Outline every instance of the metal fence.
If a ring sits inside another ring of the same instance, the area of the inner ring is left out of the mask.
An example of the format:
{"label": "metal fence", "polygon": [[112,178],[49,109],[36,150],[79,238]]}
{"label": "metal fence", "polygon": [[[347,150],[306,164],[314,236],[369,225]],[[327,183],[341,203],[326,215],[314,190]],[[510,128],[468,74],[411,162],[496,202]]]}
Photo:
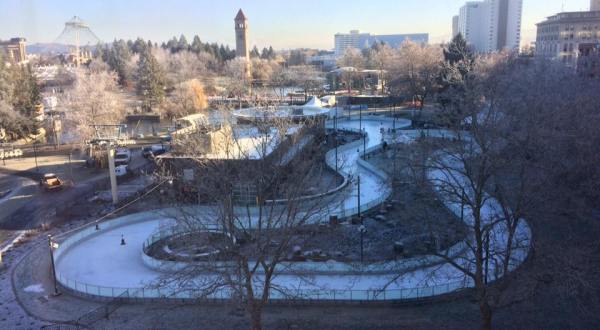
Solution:
{"label": "metal fence", "polygon": [[[468,281],[462,280],[431,286],[426,286],[410,288],[375,290],[333,289],[293,289],[270,292],[269,299],[275,301],[296,301],[315,300],[349,302],[403,301],[420,300],[450,293],[470,287]],[[110,303],[102,306],[94,312],[99,315],[109,315],[123,302],[128,300],[149,299],[226,300],[231,299],[231,293],[224,289],[204,297],[202,290],[194,291],[179,291],[175,288],[153,288],[149,287],[133,288],[121,288],[97,286],[59,277],[60,284],[76,293],[88,296],[115,299]],[[90,323],[81,322],[85,325]]]}

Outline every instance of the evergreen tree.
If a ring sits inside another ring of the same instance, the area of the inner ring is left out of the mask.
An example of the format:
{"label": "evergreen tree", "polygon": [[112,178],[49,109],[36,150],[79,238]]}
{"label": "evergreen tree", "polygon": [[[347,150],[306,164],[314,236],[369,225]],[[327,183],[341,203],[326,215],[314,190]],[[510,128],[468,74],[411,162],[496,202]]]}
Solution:
{"label": "evergreen tree", "polygon": [[[228,53],[224,46],[224,45],[221,44],[219,48],[218,46],[219,59],[222,61],[226,61],[228,56]],[[216,47],[216,44],[215,45]]]}
{"label": "evergreen tree", "polygon": [[[144,49],[149,48],[152,46],[148,47],[148,44],[141,38],[137,38],[135,42],[133,43],[131,48],[131,52],[137,54],[141,53]],[[151,44],[151,42],[149,42],[150,46]]]}
{"label": "evergreen tree", "polygon": [[152,54],[150,50],[147,49],[140,53],[136,75],[137,79],[137,93],[142,99],[142,105],[145,111],[152,111],[153,108],[161,104],[165,97],[165,89],[166,83],[163,71],[156,59]]}
{"label": "evergreen tree", "polygon": [[166,45],[166,49],[168,49],[173,53],[177,52],[178,42],[178,40],[174,37],[168,41]]}
{"label": "evergreen tree", "polygon": [[107,53],[107,58],[103,59],[110,67],[113,71],[117,72],[119,79],[119,84],[125,87],[130,80],[130,73],[127,66],[128,63],[131,58],[131,54],[130,49],[127,44],[124,40],[113,41],[112,48]]}
{"label": "evergreen tree", "polygon": [[444,50],[444,58],[447,63],[454,65],[460,62],[474,62],[474,54],[468,45],[466,40],[459,32],[459,34],[452,39],[452,40]]}
{"label": "evergreen tree", "polygon": [[236,56],[236,51],[229,48],[228,44],[225,49],[225,53],[226,55],[224,59],[226,61],[228,61],[234,59]]}
{"label": "evergreen tree", "polygon": [[198,35],[195,35],[193,39],[192,43],[190,47],[190,50],[195,53],[198,54],[202,51],[203,51],[203,45]]}
{"label": "evergreen tree", "polygon": [[254,46],[254,47],[250,53],[250,57],[252,58],[256,58],[260,57],[260,54],[258,49],[257,46]]}
{"label": "evergreen tree", "polygon": [[464,110],[462,105],[467,97],[467,87],[473,78],[471,74],[474,68],[476,57],[461,34],[459,34],[443,49],[444,62],[440,71],[439,83],[440,89],[437,98],[443,109],[442,119],[451,125],[456,125],[464,118]]}
{"label": "evergreen tree", "polygon": [[261,52],[260,57],[262,59],[269,59],[268,53],[268,49],[265,47],[264,47]]}
{"label": "evergreen tree", "polygon": [[275,52],[272,46],[270,46],[268,52],[268,58],[271,59],[275,59]]}
{"label": "evergreen tree", "polygon": [[14,66],[10,67],[6,66],[4,61],[2,52],[0,52],[0,128],[4,129],[8,140],[24,137],[35,132],[37,128],[37,122],[29,116],[40,102],[41,97],[36,80],[29,66],[25,67]]}
{"label": "evergreen tree", "polygon": [[33,117],[35,114],[36,108],[41,102],[41,94],[35,76],[34,76],[30,65],[27,66],[15,67],[13,71],[13,76],[14,86],[12,98],[12,105],[15,110],[28,117]]}
{"label": "evergreen tree", "polygon": [[185,36],[182,34],[179,39],[177,43],[177,52],[186,51],[190,48],[189,44]]}

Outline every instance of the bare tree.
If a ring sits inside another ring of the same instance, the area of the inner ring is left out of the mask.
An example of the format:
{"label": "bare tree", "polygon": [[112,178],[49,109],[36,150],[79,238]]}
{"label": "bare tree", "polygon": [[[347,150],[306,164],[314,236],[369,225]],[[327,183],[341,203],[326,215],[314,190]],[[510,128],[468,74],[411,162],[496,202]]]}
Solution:
{"label": "bare tree", "polygon": [[[431,145],[424,150],[435,150],[426,160],[418,158],[414,166],[426,169],[426,179],[446,201],[446,205],[458,215],[468,228],[467,251],[459,257],[448,255],[447,251],[434,253],[465,277],[475,287],[475,297],[479,305],[483,329],[491,329],[494,310],[517,298],[504,295],[512,279],[511,272],[525,259],[531,244],[530,230],[523,218],[533,210],[535,190],[538,185],[535,174],[537,170],[527,159],[527,150],[532,145],[527,135],[515,134],[512,127],[523,118],[511,102],[513,89],[508,87],[520,71],[511,61],[501,55],[480,60],[473,71],[469,73],[460,97],[461,111],[451,112],[456,114],[460,113],[462,117],[449,121],[457,124],[451,127],[444,138],[437,136],[422,139],[419,143]],[[416,182],[422,182],[423,170],[417,170]]]}
{"label": "bare tree", "polygon": [[379,78],[381,81],[381,90],[385,93],[387,87],[387,83],[390,77],[390,69],[393,64],[394,51],[388,44],[382,43],[384,44],[377,44],[369,50],[369,54],[368,61],[370,67],[378,71]]}
{"label": "bare tree", "polygon": [[304,92],[305,101],[311,93],[319,93],[322,89],[325,80],[321,72],[318,71],[314,66],[308,65],[301,66],[296,66],[288,68],[289,72],[289,76],[291,80],[293,86],[301,87]]}
{"label": "bare tree", "polygon": [[238,58],[228,61],[225,65],[225,74],[227,78],[226,89],[229,94],[236,97],[241,101],[244,96],[248,94],[251,89],[251,76],[248,71],[248,64],[246,60],[242,58]]}
{"label": "bare tree", "polygon": [[208,101],[204,91],[204,86],[198,79],[193,79],[176,85],[174,90],[168,98],[167,102],[160,107],[161,113],[165,118],[177,118],[201,112],[208,108]]}
{"label": "bare tree", "polygon": [[171,53],[168,49],[164,49],[159,47],[156,47],[151,49],[158,62],[165,70],[167,79],[175,86],[179,84],[193,79],[208,78],[212,73],[211,67],[214,69],[216,60],[213,56],[205,52],[202,52],[198,54],[188,51],[182,51],[175,53]]}
{"label": "bare tree", "polygon": [[426,99],[433,95],[437,91],[442,59],[442,49],[439,47],[415,43],[409,40],[403,43],[399,50],[396,51],[393,61],[388,67],[390,72],[391,80],[389,84],[396,93],[401,93],[413,98],[419,106],[420,111],[424,107]]}
{"label": "bare tree", "polygon": [[[174,286],[179,290],[198,293],[202,297],[224,292],[237,304],[243,305],[250,316],[252,329],[260,329],[262,325],[262,310],[273,293],[286,297],[297,294],[289,286],[274,279],[285,269],[283,262],[289,260],[293,246],[300,244],[297,235],[299,228],[325,218],[328,197],[317,196],[309,199],[304,198],[313,184],[322,178],[322,170],[314,156],[319,148],[318,131],[306,128],[302,134],[289,134],[294,125],[286,120],[276,120],[269,123],[258,123],[256,127],[231,129],[230,125],[222,125],[220,129],[209,133],[211,143],[206,143],[205,138],[190,137],[179,146],[186,160],[178,160],[177,153],[173,163],[165,166],[166,174],[181,182],[183,173],[187,173],[187,191],[194,190],[193,195],[204,205],[196,209],[180,207],[175,222],[185,232],[191,233],[186,244],[194,243],[193,233],[218,233],[221,239],[197,238],[214,253],[205,255],[201,262],[191,262],[183,269],[165,277],[161,285]],[[186,200],[180,197],[176,200]]]}
{"label": "bare tree", "polygon": [[[337,64],[340,68],[341,72],[340,77],[347,86],[349,92],[350,92],[354,83],[358,81],[360,77],[360,73],[359,71],[363,69],[365,65],[365,59],[363,55],[360,50],[353,48],[347,48],[343,56],[339,59]],[[364,82],[361,81],[358,86],[361,91],[364,86]]]}

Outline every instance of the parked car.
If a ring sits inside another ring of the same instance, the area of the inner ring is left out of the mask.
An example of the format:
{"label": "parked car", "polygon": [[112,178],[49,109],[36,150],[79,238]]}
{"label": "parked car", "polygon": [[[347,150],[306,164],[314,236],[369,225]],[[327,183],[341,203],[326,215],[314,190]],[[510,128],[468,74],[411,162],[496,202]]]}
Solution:
{"label": "parked car", "polygon": [[130,163],[131,159],[131,151],[128,149],[124,148],[120,148],[116,150],[115,157],[115,165],[126,165]]}
{"label": "parked car", "polygon": [[150,147],[144,147],[142,150],[142,156],[145,158],[152,158],[159,155],[166,153],[168,151],[167,146],[161,145],[154,145]]}
{"label": "parked car", "polygon": [[40,186],[44,188],[47,191],[57,190],[62,188],[63,186],[63,182],[58,178],[56,174],[52,173],[46,173],[48,174],[44,174],[44,175],[40,181]]}

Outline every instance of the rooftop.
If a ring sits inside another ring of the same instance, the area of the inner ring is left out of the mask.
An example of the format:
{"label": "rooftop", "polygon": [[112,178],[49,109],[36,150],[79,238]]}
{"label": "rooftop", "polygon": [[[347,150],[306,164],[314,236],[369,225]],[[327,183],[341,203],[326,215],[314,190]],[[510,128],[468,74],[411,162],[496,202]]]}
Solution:
{"label": "rooftop", "polygon": [[600,11],[582,11],[578,12],[563,12],[549,17],[544,21],[536,24],[539,25],[546,24],[555,22],[564,21],[568,22],[573,21],[583,21],[591,19],[596,20],[600,19]]}
{"label": "rooftop", "polygon": [[240,9],[237,14],[235,18],[236,21],[244,20],[248,20],[247,19],[243,11],[241,10],[243,9]]}

